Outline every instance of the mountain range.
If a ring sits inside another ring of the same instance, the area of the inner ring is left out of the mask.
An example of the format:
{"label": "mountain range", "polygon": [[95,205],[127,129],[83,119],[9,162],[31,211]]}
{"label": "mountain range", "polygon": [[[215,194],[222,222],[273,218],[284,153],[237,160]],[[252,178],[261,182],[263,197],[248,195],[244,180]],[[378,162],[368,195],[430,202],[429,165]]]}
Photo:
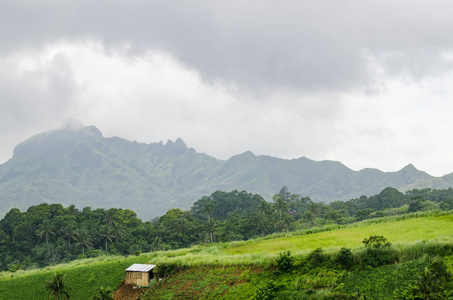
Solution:
{"label": "mountain range", "polygon": [[440,177],[434,177],[409,165],[396,172],[384,172],[371,168],[355,171],[336,161],[314,161],[304,157],[296,159],[284,159],[262,155],[256,156],[251,151],[236,155],[227,160],[220,160],[187,147],[183,140],[147,144],[129,141],[118,137],[105,138],[95,126],[85,126],[76,121],[72,121],[62,128],[41,133],[30,138],[16,146],[12,158],[0,166],[0,218],[12,208],[26,209],[30,206],[42,203],[60,203],[66,206],[73,204],[80,208],[88,206],[92,208],[128,208],[136,212],[140,218],[147,220],[164,214],[171,208],[189,209],[195,201],[216,191],[244,190],[262,195],[265,199],[271,201],[273,195],[285,184],[291,192],[307,196],[313,200],[327,202],[374,195],[386,187],[393,187],[403,191],[414,188],[447,188],[453,185],[453,173]]}

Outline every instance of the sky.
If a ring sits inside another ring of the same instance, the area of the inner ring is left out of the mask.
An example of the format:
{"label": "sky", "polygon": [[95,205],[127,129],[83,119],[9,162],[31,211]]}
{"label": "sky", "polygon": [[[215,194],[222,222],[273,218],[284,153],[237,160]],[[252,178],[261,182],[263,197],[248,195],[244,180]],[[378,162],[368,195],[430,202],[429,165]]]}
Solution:
{"label": "sky", "polygon": [[11,158],[16,145],[37,133],[57,128],[69,118],[98,127],[105,137],[117,136],[133,141],[148,143],[182,138],[189,147],[220,159],[225,159],[245,151],[289,159],[305,156],[311,159],[340,161],[351,169],[376,168],[386,172],[399,170],[410,163],[436,177],[453,172],[453,2],[408,0],[357,1],[267,1],[230,1],[66,0],[3,0],[0,14],[0,164]]}

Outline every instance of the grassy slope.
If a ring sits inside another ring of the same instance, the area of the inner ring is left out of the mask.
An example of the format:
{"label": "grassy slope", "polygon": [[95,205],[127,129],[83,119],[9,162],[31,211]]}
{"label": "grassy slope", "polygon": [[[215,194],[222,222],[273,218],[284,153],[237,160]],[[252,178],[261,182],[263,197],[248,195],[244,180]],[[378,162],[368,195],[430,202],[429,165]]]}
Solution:
{"label": "grassy slope", "polygon": [[65,274],[68,285],[74,290],[70,292],[71,299],[90,299],[98,291],[101,286],[116,288],[124,278],[125,273],[124,270],[132,264],[136,262],[143,263],[149,260],[149,255],[143,255],[139,257],[131,257],[127,258],[121,257],[101,257],[77,261],[52,267],[48,267],[39,270],[25,271],[19,271],[15,273],[2,272],[0,278],[0,299],[48,299],[48,292],[45,288],[45,282],[51,279],[54,273],[61,273]]}
{"label": "grassy slope", "polygon": [[227,249],[225,253],[232,254],[255,253],[277,253],[283,251],[290,250],[296,253],[309,251],[320,247],[325,249],[345,247],[354,248],[361,246],[363,239],[372,235],[384,235],[390,242],[408,243],[420,240],[429,240],[444,237],[453,237],[453,215],[447,215],[445,216],[438,216],[418,218],[412,218],[400,221],[395,221],[383,219],[382,223],[363,222],[358,225],[353,225],[339,230],[322,232],[315,234],[303,236],[293,236],[279,239],[263,240],[257,242],[245,243],[244,245]]}
{"label": "grassy slope", "polygon": [[[16,273],[0,273],[0,299],[47,299],[48,295],[44,288],[45,281],[50,279],[55,272],[60,272],[66,275],[68,284],[75,289],[71,294],[71,299],[89,299],[102,286],[117,287],[124,277],[124,269],[133,263],[150,262],[157,265],[166,262],[190,268],[211,267],[193,272],[199,274],[200,278],[196,278],[189,272],[179,274],[156,292],[162,297],[193,297],[206,289],[210,294],[236,298],[240,295],[248,295],[259,280],[259,276],[267,276],[265,272],[261,275],[255,272],[261,266],[267,266],[279,252],[290,249],[294,253],[303,253],[320,247],[332,250],[342,246],[358,248],[364,238],[374,234],[384,235],[393,243],[398,241],[402,247],[408,243],[423,240],[453,240],[453,215],[412,218],[399,220],[383,218],[379,223],[364,222],[341,229],[305,235],[295,235],[290,233],[287,237],[277,238],[264,238],[253,241],[214,245],[209,247],[200,246],[172,251],[151,253],[137,257],[106,257],[77,261],[67,264],[31,271],[20,271]],[[301,277],[301,282],[323,281],[322,277],[313,279]],[[330,286],[334,283],[324,283],[320,286]],[[208,273],[217,271],[217,275]],[[204,293],[199,297],[207,297]]]}

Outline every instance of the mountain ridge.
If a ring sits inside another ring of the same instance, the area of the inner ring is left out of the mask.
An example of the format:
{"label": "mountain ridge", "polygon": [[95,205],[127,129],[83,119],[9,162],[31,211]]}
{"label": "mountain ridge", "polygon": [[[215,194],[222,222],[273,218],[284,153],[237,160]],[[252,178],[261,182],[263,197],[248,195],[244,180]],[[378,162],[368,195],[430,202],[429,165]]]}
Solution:
{"label": "mountain ridge", "polygon": [[315,161],[303,156],[295,159],[284,159],[263,155],[256,155],[249,151],[235,155],[226,160],[220,160],[188,147],[181,138],[171,141],[146,144],[117,137],[105,138],[96,126],[84,126],[79,122],[70,122],[62,128],[41,133],[31,137],[15,147],[12,158],[0,166],[0,216],[13,207],[21,209],[44,202],[51,203],[74,204],[78,207],[86,206],[107,208],[116,207],[133,209],[141,218],[148,219],[161,215],[171,208],[187,209],[200,198],[217,190],[244,190],[261,195],[270,201],[273,195],[285,184],[292,192],[311,197],[315,201],[347,200],[364,195],[368,196],[376,194],[389,185],[402,191],[414,188],[445,188],[453,185],[453,174],[435,177],[417,169],[411,163],[397,172],[385,172],[371,168],[355,171],[338,161]]}

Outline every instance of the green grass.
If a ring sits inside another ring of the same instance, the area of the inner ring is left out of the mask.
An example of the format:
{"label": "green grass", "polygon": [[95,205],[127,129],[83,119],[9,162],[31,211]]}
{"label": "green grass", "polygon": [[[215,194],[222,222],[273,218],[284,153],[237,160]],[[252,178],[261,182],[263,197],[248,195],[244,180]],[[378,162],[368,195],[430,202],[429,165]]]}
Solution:
{"label": "green grass", "polygon": [[254,288],[250,281],[257,278],[262,271],[262,269],[252,266],[240,266],[222,267],[218,266],[216,267],[198,267],[188,268],[178,273],[165,282],[165,288],[159,288],[145,295],[145,299],[171,299],[174,297],[185,299],[217,299],[221,298],[232,299],[249,299],[253,294]]}
{"label": "green grass", "polygon": [[[273,272],[273,262],[278,253],[289,250],[295,255],[300,256],[320,247],[333,255],[341,247],[352,248],[355,256],[359,258],[363,250],[363,239],[372,235],[383,235],[394,245],[393,250],[399,262],[418,259],[427,253],[433,255],[441,253],[446,245],[450,250],[453,243],[453,215],[440,215],[429,214],[425,216],[421,215],[400,216],[362,222],[339,228],[335,226],[307,231],[280,234],[251,241],[199,246],[171,251],[162,251],[130,257],[105,256],[92,259],[79,260],[66,264],[35,270],[0,273],[0,299],[48,299],[48,294],[44,286],[46,280],[50,280],[54,273],[62,273],[66,275],[68,285],[74,289],[70,294],[72,299],[90,299],[101,286],[117,288],[125,276],[125,269],[133,263],[169,264],[180,270],[163,286],[156,289],[155,293],[160,299],[187,298],[213,298],[248,299],[255,291],[257,286],[264,282],[279,279],[279,293],[300,297],[308,289],[316,289],[314,294],[326,293],[337,285],[342,276],[339,272],[322,270],[305,274],[299,273],[277,277]],[[387,285],[386,273],[391,275],[396,265],[382,268],[382,285]],[[373,272],[361,271],[359,278],[372,280]],[[345,288],[350,288],[348,281],[345,281]],[[372,287],[364,281],[363,286],[369,286],[371,291]]]}
{"label": "green grass", "polygon": [[419,275],[428,264],[422,260],[417,260],[399,264],[388,265],[372,269],[362,271],[351,275],[336,289],[339,291],[349,293],[351,294],[357,292],[365,294],[372,299],[393,299],[393,291],[396,289],[403,289],[414,283],[418,278]]}
{"label": "green grass", "polygon": [[47,267],[39,270],[23,271],[19,271],[15,273],[3,272],[0,277],[0,299],[22,299],[26,300],[33,299],[48,299],[48,292],[45,288],[45,281],[51,280],[53,273],[63,273],[66,277],[67,284],[74,290],[70,292],[71,299],[89,299],[97,293],[98,289],[102,286],[116,289],[124,278],[125,274],[124,270],[133,263],[139,262],[143,263],[149,261],[149,255],[143,255],[139,257],[99,257],[94,259],[90,259],[75,261],[68,264],[64,264],[53,267]]}
{"label": "green grass", "polygon": [[438,216],[414,218],[399,220],[390,220],[386,222],[377,223],[371,222],[364,222],[359,225],[349,226],[341,229],[300,236],[293,236],[275,239],[252,241],[252,242],[233,245],[224,251],[228,254],[265,253],[270,254],[275,254],[284,251],[289,250],[295,253],[305,253],[320,247],[326,249],[332,248],[337,249],[342,247],[355,248],[362,246],[363,239],[372,235],[384,235],[391,243],[409,243],[421,240],[428,240],[445,238],[449,239],[453,237],[453,215],[445,215],[443,216]]}

